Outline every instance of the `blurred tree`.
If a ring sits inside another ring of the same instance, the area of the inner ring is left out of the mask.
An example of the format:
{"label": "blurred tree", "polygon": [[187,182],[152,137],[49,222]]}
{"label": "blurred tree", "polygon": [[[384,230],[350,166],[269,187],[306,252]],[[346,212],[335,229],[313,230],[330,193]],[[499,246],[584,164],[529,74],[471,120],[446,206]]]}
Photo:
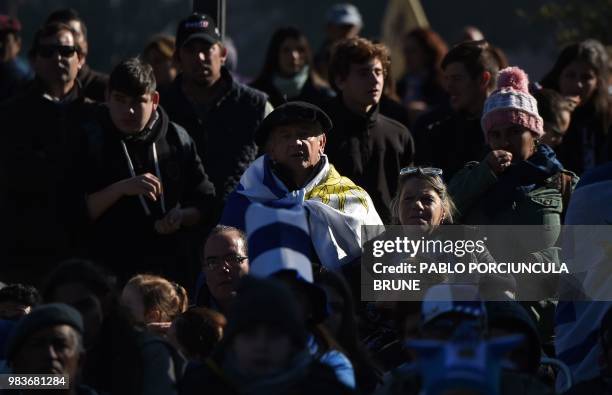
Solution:
{"label": "blurred tree", "polygon": [[612,20],[612,0],[544,0],[535,14],[529,14],[523,9],[516,10],[518,15],[527,19],[534,24],[542,24],[550,25],[555,28],[557,42],[561,46],[577,41],[588,38],[593,38],[599,40],[608,46],[612,41],[612,30],[609,25]]}

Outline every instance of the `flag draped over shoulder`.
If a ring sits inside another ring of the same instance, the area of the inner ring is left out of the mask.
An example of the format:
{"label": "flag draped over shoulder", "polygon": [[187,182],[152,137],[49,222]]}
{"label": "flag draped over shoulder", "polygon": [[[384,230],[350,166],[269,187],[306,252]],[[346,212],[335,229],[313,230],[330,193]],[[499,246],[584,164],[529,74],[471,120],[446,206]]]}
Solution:
{"label": "flag draped over shoulder", "polygon": [[263,203],[269,206],[288,207],[302,204],[308,213],[310,233],[315,250],[323,265],[332,270],[336,270],[342,265],[353,260],[361,255],[362,240],[361,225],[379,225],[380,229],[373,229],[374,234],[382,231],[382,223],[370,197],[364,189],[356,185],[349,179],[340,175],[330,163],[324,154],[321,158],[324,164],[316,175],[304,188],[294,191],[289,191],[278,177],[272,172],[271,161],[267,155],[263,155],[250,165],[242,176],[236,192],[245,197],[251,202]]}

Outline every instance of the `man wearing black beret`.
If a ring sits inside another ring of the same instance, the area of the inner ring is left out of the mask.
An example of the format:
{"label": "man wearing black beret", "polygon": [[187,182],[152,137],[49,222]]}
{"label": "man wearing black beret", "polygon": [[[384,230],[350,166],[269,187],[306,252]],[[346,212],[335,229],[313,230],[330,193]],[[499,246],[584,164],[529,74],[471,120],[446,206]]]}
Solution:
{"label": "man wearing black beret", "polygon": [[[265,154],[260,157],[245,171],[236,190],[229,196],[220,223],[245,230],[245,215],[252,202],[278,207],[304,206],[308,213],[310,233],[314,249],[313,261],[334,270],[359,257],[361,252],[361,225],[381,225],[382,223],[370,197],[365,190],[339,174],[324,153],[326,142],[326,134],[333,126],[329,117],[317,106],[303,102],[290,102],[280,106],[266,117],[256,132],[255,140]],[[269,222],[281,222],[282,218],[271,218]]]}

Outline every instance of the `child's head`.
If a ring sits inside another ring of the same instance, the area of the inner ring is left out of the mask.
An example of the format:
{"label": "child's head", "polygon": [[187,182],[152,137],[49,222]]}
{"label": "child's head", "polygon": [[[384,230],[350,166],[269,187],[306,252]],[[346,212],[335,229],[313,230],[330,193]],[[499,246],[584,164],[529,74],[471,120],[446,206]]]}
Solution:
{"label": "child's head", "polygon": [[211,309],[203,307],[192,307],[180,315],[173,321],[172,328],[169,333],[173,335],[180,349],[187,358],[191,360],[198,360],[202,361],[209,357],[223,338],[224,329],[227,324],[226,318],[220,313]]}
{"label": "child's head", "polygon": [[152,67],[138,58],[130,58],[117,65],[110,74],[107,92],[107,103],[113,124],[122,132],[130,134],[139,133],[149,124],[152,115],[156,110],[159,103],[159,94],[156,90],[156,82]]}
{"label": "child's head", "polygon": [[537,101],[538,111],[544,122],[544,129],[545,133],[542,138],[542,142],[552,147],[558,146],[562,142],[563,138],[569,127],[571,119],[571,114],[575,105],[571,100],[563,96],[557,92],[551,89],[542,89],[533,94]]}
{"label": "child's head", "polygon": [[131,314],[134,321],[138,323],[145,324],[157,322],[170,322],[187,309],[188,301],[187,292],[183,287],[164,278],[156,275],[141,274],[135,276],[130,279],[123,289],[121,297],[122,303],[127,307]]}

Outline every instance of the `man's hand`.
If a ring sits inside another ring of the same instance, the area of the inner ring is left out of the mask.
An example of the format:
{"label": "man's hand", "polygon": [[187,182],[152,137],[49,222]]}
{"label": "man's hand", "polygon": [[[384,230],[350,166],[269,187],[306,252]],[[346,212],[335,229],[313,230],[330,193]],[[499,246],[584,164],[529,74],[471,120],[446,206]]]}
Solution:
{"label": "man's hand", "polygon": [[157,196],[161,195],[162,189],[160,180],[154,175],[150,173],[144,174],[120,181],[117,185],[120,191],[123,196],[131,196],[144,195],[152,201],[157,201]]}
{"label": "man's hand", "polygon": [[160,234],[171,234],[179,230],[182,224],[183,220],[183,212],[180,206],[179,202],[176,207],[169,212],[161,219],[156,221],[154,226],[156,231]]}
{"label": "man's hand", "polygon": [[512,155],[510,152],[502,150],[496,150],[490,152],[485,158],[485,160],[488,165],[495,174],[498,175],[505,171],[510,165],[512,160]]}

